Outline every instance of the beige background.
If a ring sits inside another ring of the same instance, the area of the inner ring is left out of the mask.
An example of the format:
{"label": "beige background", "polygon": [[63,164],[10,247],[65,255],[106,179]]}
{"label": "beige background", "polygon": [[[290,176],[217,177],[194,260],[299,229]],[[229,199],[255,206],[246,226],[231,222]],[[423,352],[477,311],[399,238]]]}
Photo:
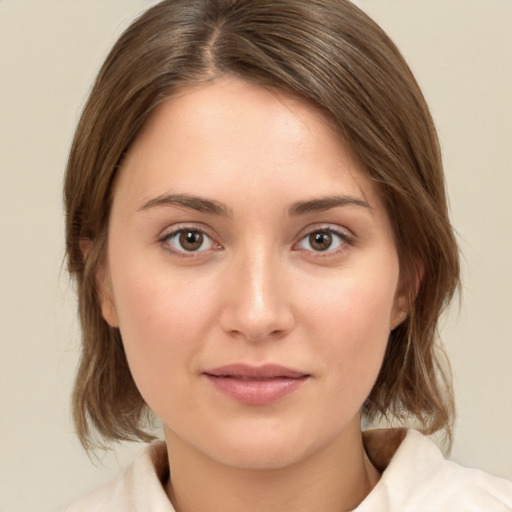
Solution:
{"label": "beige background", "polygon": [[[94,466],[77,444],[69,418],[69,394],[78,351],[74,296],[63,266],[63,222],[61,194],[63,171],[73,129],[94,75],[112,43],[133,16],[150,3],[139,0],[0,0],[0,501],[0,512],[56,511],[75,496],[116,474],[140,447],[120,448]],[[379,21],[404,52],[427,96],[438,124],[444,152],[453,218],[464,255],[464,294],[461,310],[451,310],[442,332],[453,361],[459,416],[452,459],[512,478],[512,397],[512,200],[512,0],[359,0],[358,4]]]}

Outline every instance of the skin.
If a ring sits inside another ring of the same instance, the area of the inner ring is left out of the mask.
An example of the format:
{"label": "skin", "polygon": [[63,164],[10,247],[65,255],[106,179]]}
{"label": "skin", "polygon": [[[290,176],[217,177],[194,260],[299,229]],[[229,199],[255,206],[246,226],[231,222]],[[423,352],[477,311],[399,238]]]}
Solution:
{"label": "skin", "polygon": [[[206,84],[181,88],[155,111],[128,153],[115,184],[109,231],[107,262],[99,280],[102,311],[107,323],[120,328],[131,371],[143,398],[162,421],[169,451],[172,480],[166,489],[177,511],[321,510],[327,512],[353,509],[370,492],[380,476],[365,455],[360,428],[360,409],[378,375],[390,331],[404,318],[405,295],[400,284],[399,264],[388,217],[374,185],[363,175],[356,160],[321,112],[301,100],[229,77],[222,77]],[[282,365],[310,375],[298,389],[269,405],[245,405],[218,391],[204,376],[205,370],[233,363]],[[199,249],[186,251],[180,243],[180,230],[205,232]],[[345,204],[324,204],[324,208],[297,208],[297,204],[334,196],[344,198]],[[220,204],[221,211],[199,211],[189,195]],[[325,238],[326,230],[331,230],[331,245],[321,251],[311,234]],[[161,199],[167,195],[179,195],[180,205]]]}

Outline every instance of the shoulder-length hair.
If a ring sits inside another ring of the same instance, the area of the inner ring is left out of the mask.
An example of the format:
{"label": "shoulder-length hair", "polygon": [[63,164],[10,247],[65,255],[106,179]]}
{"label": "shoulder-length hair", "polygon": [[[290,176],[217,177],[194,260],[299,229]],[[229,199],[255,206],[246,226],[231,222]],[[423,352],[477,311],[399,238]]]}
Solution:
{"label": "shoulder-length hair", "polygon": [[[427,434],[443,429],[451,435],[454,409],[450,373],[437,342],[437,320],[459,285],[458,250],[448,216],[440,149],[435,127],[420,88],[396,46],[372,20],[347,0],[166,0],[149,9],[124,32],[110,53],[97,78],[79,122],[70,153],[65,180],[66,235],[68,268],[77,285],[82,335],[82,351],[73,394],[73,415],[78,434],[86,449],[98,441],[150,439],[145,423],[151,416],[131,376],[118,329],[112,328],[102,318],[95,282],[105,256],[113,182],[123,158],[151,113],[180,86],[204,82],[228,74],[259,85],[278,88],[314,104],[325,112],[356,155],[365,174],[377,185],[392,224],[400,265],[401,280],[409,287],[410,307],[407,319],[391,332],[382,368],[362,411],[371,419],[381,416],[402,421],[412,419]],[[84,240],[88,248],[84,257]]]}

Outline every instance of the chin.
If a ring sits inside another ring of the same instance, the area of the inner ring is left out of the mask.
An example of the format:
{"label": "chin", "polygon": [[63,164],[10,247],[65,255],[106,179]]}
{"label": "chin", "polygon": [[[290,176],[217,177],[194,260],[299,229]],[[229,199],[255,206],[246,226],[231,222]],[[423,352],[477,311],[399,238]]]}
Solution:
{"label": "chin", "polygon": [[256,440],[239,445],[232,445],[220,454],[218,454],[218,461],[228,466],[250,470],[274,470],[288,467],[308,457],[314,450],[310,450],[296,443],[284,442],[283,440],[271,443]]}
{"label": "chin", "polygon": [[285,428],[281,425],[265,426],[259,425],[259,428],[224,432],[209,446],[210,457],[225,465],[242,469],[265,470],[272,470],[286,468],[305,460],[332,443],[337,434],[332,432],[324,432],[324,436],[308,432],[308,428]]}

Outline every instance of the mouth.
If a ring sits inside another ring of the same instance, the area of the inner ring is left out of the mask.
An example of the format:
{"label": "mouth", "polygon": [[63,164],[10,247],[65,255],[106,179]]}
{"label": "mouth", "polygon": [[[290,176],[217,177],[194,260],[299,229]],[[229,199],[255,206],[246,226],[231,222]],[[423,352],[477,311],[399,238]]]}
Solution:
{"label": "mouth", "polygon": [[216,390],[240,403],[247,405],[265,405],[274,403],[300,388],[312,375],[281,366],[270,364],[257,367],[243,364],[234,364],[205,371],[203,374]]}

